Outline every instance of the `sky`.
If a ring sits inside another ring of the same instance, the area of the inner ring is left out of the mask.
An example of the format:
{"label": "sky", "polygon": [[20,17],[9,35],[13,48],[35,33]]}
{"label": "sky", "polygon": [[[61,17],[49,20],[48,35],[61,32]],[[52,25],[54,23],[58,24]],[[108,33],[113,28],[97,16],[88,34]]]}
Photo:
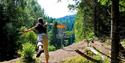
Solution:
{"label": "sky", "polygon": [[58,0],[38,0],[38,2],[41,6],[41,8],[43,8],[46,15],[50,17],[57,18],[63,17],[67,15],[71,15],[76,14],[76,11],[71,12],[68,8],[67,6],[70,4],[74,4],[75,3],[71,0],[61,0],[61,2],[58,2]]}

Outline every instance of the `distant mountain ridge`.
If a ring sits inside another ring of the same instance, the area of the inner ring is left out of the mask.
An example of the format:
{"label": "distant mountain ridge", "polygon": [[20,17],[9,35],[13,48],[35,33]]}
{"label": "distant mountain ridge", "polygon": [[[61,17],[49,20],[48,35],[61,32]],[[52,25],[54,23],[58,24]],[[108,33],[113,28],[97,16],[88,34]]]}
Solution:
{"label": "distant mountain ridge", "polygon": [[65,16],[60,18],[55,19],[62,23],[66,23],[69,31],[71,31],[73,28],[75,20],[75,15],[67,15],[69,16]]}
{"label": "distant mountain ridge", "polygon": [[61,20],[72,19],[74,20],[75,16],[76,15],[68,15],[60,18],[56,18],[57,20]]}

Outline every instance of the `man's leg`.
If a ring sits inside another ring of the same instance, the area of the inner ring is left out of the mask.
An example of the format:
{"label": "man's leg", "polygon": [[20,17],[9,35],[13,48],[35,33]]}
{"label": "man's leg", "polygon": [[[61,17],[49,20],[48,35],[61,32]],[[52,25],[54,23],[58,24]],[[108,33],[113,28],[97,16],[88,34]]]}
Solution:
{"label": "man's leg", "polygon": [[43,46],[42,42],[38,42],[37,47],[38,45],[38,49],[36,57],[39,57],[41,54],[42,53],[44,52],[43,47]]}
{"label": "man's leg", "polygon": [[46,63],[48,63],[49,58],[48,47],[48,39],[46,35],[44,35],[43,38],[43,44],[44,52],[46,60]]}

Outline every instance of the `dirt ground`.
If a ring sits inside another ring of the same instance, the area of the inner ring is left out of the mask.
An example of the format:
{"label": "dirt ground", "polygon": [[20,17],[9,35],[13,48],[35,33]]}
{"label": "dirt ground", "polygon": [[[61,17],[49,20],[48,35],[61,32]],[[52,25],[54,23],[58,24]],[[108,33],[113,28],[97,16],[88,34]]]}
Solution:
{"label": "dirt ground", "polygon": [[[87,46],[87,42],[85,41],[81,41],[81,42],[73,44],[69,46],[63,48],[55,51],[49,52],[49,63],[63,63],[64,60],[71,57],[80,55],[78,54],[73,50],[79,49],[80,50],[84,50]],[[94,41],[94,43],[91,43],[91,46],[93,46],[103,53],[106,54],[110,54],[110,51],[111,47],[103,43],[97,42],[99,41]],[[1,63],[17,63],[15,62],[19,60],[19,58],[15,59],[13,59],[9,61],[0,62]],[[40,59],[41,63],[45,63],[45,59],[44,54],[43,52],[42,54],[39,59]]]}

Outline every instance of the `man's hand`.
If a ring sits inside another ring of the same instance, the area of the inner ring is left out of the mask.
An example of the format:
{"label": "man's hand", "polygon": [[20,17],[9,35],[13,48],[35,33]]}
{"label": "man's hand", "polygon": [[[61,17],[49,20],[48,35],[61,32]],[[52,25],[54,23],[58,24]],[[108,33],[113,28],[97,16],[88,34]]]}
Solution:
{"label": "man's hand", "polygon": [[53,25],[53,23],[50,23],[46,22],[45,25]]}
{"label": "man's hand", "polygon": [[19,31],[21,32],[18,33],[23,34],[27,32],[28,32],[26,28],[23,29]]}
{"label": "man's hand", "polygon": [[28,29],[26,27],[23,32],[28,32]]}
{"label": "man's hand", "polygon": [[48,22],[45,22],[45,25],[48,25]]}

